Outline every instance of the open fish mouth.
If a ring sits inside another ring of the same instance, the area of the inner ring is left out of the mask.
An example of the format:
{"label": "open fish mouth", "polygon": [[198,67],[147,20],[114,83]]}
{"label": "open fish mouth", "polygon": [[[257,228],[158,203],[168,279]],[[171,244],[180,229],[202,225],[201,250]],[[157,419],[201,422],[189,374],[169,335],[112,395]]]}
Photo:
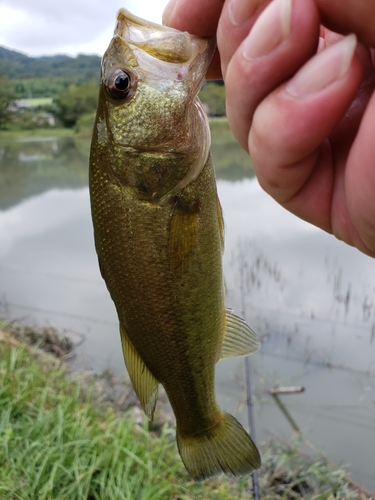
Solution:
{"label": "open fish mouth", "polygon": [[207,46],[207,40],[162,25],[145,20],[134,15],[125,9],[120,9],[117,16],[117,24],[114,34],[119,36],[124,40],[140,48],[146,52],[160,60],[172,63],[186,63],[196,57],[200,53],[206,50]]}
{"label": "open fish mouth", "polygon": [[122,53],[125,49],[119,50],[120,45],[128,47],[127,53],[134,52],[134,63],[142,67],[145,73],[150,77],[158,78],[162,77],[177,81],[187,80],[195,84],[193,90],[199,89],[215,49],[216,43],[215,38],[203,38],[139,18],[125,9],[120,9],[117,15],[117,22],[112,41],[104,57]]}

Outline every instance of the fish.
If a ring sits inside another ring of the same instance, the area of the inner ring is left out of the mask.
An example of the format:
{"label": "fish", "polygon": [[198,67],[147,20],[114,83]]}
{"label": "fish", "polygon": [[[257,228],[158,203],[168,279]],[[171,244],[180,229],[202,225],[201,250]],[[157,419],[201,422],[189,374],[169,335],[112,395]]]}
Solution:
{"label": "fish", "polygon": [[197,482],[224,473],[230,476],[242,476],[253,472],[261,463],[259,451],[250,436],[235,418],[221,410],[215,396],[215,366],[220,359],[232,356],[244,356],[256,351],[260,344],[256,334],[242,319],[226,308],[222,264],[224,245],[224,225],[222,209],[218,198],[214,167],[210,151],[210,132],[207,116],[197,96],[215,49],[215,40],[202,38],[141,19],[122,8],[118,13],[114,35],[102,59],[99,100],[90,153],[89,185],[95,244],[100,270],[116,308],[125,363],[132,385],[148,418],[152,421],[160,383],[165,389],[176,419],[176,436],[178,451],[190,476]]}

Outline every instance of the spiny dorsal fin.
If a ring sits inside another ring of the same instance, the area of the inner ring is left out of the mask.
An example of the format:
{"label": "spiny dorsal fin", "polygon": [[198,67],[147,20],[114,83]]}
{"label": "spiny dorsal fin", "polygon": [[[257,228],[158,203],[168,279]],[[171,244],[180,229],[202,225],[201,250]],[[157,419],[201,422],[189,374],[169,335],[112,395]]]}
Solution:
{"label": "spiny dorsal fin", "polygon": [[144,411],[149,420],[152,421],[155,408],[158,397],[158,385],[159,383],[146,366],[138,353],[129,339],[123,326],[120,325],[121,338],[125,362],[133,387],[138,397]]}
{"label": "spiny dorsal fin", "polygon": [[193,205],[187,208],[181,206],[177,200],[172,212],[169,229],[168,254],[170,267],[173,272],[184,272],[188,267],[193,254],[196,248],[197,236],[198,212],[199,209],[198,204]]}
{"label": "spiny dorsal fin", "polygon": [[225,333],[222,345],[222,348],[219,359],[229,358],[227,357],[245,356],[253,353],[260,348],[260,343],[255,333],[246,323],[243,319],[233,314],[231,310],[227,308],[226,313],[226,322]]}

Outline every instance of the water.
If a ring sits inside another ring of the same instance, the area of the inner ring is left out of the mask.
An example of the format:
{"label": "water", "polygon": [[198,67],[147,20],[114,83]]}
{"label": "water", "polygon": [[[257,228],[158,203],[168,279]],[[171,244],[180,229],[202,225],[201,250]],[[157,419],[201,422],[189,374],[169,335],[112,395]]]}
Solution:
{"label": "water", "polygon": [[[262,349],[251,357],[257,438],[260,443],[275,435],[288,440],[292,434],[291,427],[269,394],[269,389],[281,385],[303,385],[306,390],[303,394],[282,396],[282,400],[307,439],[336,463],[343,462],[358,483],[375,492],[374,458],[375,430],[375,271],[374,261],[283,210],[261,190],[255,178],[243,177],[252,171],[244,165],[248,160],[241,151],[236,151],[236,162],[218,172],[218,187],[226,222],[226,248],[224,263],[228,305],[241,314],[241,286],[245,297],[245,313],[248,321],[262,338]],[[78,349],[77,366],[100,372],[109,367],[119,374],[125,373],[115,311],[99,272],[93,242],[87,183],[88,144],[68,138],[36,138],[22,142],[0,143],[0,315],[41,324],[50,324],[66,331],[77,343],[83,336],[86,340]],[[230,359],[219,362],[217,370],[217,389],[221,405],[247,425],[243,359]],[[219,140],[213,155],[223,157]]]}

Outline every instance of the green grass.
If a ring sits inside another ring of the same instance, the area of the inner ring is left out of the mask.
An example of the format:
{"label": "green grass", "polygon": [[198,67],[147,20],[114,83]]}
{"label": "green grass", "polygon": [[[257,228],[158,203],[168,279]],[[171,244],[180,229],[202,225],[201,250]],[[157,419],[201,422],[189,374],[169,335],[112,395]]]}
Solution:
{"label": "green grass", "polygon": [[222,483],[216,480],[201,484],[194,484],[187,475],[177,454],[173,428],[163,426],[160,436],[156,436],[147,430],[148,424],[137,425],[130,414],[119,416],[108,406],[98,403],[95,389],[72,379],[58,362],[53,362],[48,358],[37,355],[24,346],[13,346],[7,342],[0,342],[0,499],[44,500],[55,499],[79,500],[110,499],[153,500],[178,498],[182,500],[211,498],[219,500],[244,497],[236,495],[238,484]]}
{"label": "green grass", "polygon": [[85,390],[77,383],[67,379],[63,369],[36,362],[26,348],[15,348],[3,347],[1,369],[1,375],[0,468],[0,498],[43,499],[152,499],[160,498],[159,494],[177,492],[180,488],[176,485],[175,474],[179,464],[175,461],[170,463],[174,453],[171,440],[166,429],[157,441],[145,429],[137,425],[128,417],[119,418],[109,409],[104,410],[96,405],[92,390]]}
{"label": "green grass", "polygon": [[[100,398],[94,380],[73,377],[61,361],[49,355],[39,353],[0,330],[0,498],[20,500],[129,500],[228,500],[251,499],[251,478],[232,480],[222,477],[202,483],[194,483],[188,476],[177,453],[173,427],[164,425],[158,435],[148,431],[148,423],[144,420],[142,425],[136,424],[131,412],[120,415]],[[332,469],[324,460],[302,457],[295,448],[274,445],[264,455],[262,468],[259,473],[263,500],[284,499],[346,500],[363,498],[349,484],[343,470]]]}
{"label": "green grass", "polygon": [[52,104],[53,100],[53,98],[49,97],[45,98],[39,97],[41,98],[30,98],[20,99],[16,101],[19,103],[24,103],[32,107],[33,108],[41,106],[48,106]]}

